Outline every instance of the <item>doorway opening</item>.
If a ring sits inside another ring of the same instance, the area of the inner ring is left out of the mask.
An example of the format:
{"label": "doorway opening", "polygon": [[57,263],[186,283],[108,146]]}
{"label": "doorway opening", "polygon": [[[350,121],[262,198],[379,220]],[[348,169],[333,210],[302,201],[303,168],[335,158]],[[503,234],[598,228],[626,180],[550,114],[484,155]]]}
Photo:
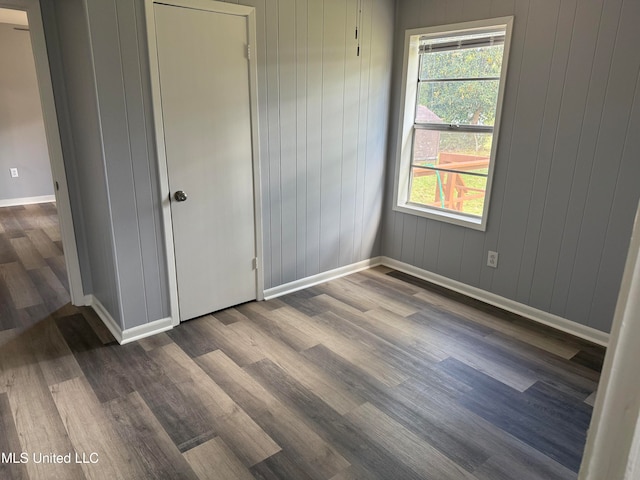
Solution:
{"label": "doorway opening", "polygon": [[83,298],[76,246],[53,97],[41,16],[37,0],[24,0],[7,6],[0,1],[0,109],[3,113],[0,119],[0,331],[25,328],[66,308],[83,303]]}

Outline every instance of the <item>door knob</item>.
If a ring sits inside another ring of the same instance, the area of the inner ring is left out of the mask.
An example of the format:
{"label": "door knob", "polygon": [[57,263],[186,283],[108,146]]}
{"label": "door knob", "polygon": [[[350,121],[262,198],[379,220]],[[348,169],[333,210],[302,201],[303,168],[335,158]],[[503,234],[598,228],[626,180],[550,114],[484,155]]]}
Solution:
{"label": "door knob", "polygon": [[184,191],[180,190],[177,190],[174,195],[174,199],[178,202],[182,202],[186,201],[188,197],[186,193]]}

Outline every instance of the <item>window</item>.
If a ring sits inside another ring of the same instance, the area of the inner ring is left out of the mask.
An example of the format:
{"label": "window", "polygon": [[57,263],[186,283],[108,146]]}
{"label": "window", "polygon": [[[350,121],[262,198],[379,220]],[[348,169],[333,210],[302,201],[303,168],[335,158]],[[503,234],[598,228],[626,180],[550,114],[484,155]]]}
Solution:
{"label": "window", "polygon": [[512,17],[437,27],[408,30],[406,36],[403,81],[403,107],[401,111],[394,209],[405,212],[480,229],[485,229],[507,64]]}

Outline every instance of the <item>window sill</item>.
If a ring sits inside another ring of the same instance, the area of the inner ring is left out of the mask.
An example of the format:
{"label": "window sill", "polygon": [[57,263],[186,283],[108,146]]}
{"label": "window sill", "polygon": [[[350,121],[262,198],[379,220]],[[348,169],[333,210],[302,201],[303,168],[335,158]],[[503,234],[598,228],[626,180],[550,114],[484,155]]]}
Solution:
{"label": "window sill", "polygon": [[486,222],[482,218],[461,214],[457,214],[453,212],[440,210],[408,203],[404,204],[397,204],[393,206],[393,210],[404,213],[439,221],[477,230],[482,231],[486,231]]}

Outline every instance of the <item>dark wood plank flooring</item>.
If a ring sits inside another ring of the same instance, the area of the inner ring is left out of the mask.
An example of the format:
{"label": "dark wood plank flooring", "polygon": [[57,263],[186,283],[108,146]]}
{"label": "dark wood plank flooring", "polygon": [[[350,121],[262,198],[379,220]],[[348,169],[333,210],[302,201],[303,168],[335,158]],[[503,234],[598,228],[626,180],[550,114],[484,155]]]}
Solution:
{"label": "dark wood plank flooring", "polygon": [[[91,309],[71,307],[54,204],[0,208],[0,450],[5,456],[0,469],[1,479],[137,479],[407,479],[545,479],[576,479],[605,350],[601,348],[387,268],[379,267],[266,302],[253,302],[184,323],[172,331],[123,346],[117,345]],[[35,463],[33,454],[80,454],[97,453],[98,463]],[[29,463],[8,463],[6,453],[28,454]]]}

